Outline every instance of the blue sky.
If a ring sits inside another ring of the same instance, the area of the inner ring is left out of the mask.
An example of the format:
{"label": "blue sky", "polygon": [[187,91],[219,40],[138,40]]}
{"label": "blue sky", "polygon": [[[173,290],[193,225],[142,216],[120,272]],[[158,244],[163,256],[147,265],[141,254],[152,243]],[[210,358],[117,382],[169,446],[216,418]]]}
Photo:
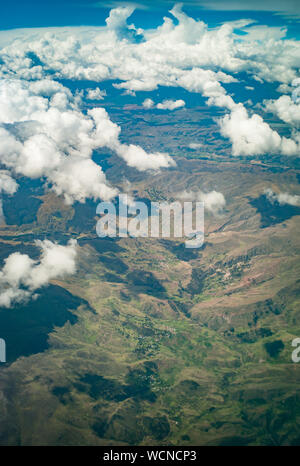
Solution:
{"label": "blue sky", "polygon": [[[0,25],[1,30],[5,29],[56,26],[104,25],[110,9],[115,6],[132,4],[136,6],[136,10],[132,16],[132,21],[145,28],[158,26],[161,22],[162,17],[176,2],[169,0],[140,0],[136,2],[119,1],[75,0],[54,0],[50,1],[30,0],[14,0],[2,4],[1,8]],[[248,0],[244,1],[216,0],[208,2],[207,0],[189,0],[182,2],[187,13],[193,17],[200,18],[212,27],[223,22],[243,18],[252,18],[261,24],[276,26],[287,26],[289,37],[297,37],[299,33],[300,1],[289,0],[284,2],[276,0],[268,1]]]}

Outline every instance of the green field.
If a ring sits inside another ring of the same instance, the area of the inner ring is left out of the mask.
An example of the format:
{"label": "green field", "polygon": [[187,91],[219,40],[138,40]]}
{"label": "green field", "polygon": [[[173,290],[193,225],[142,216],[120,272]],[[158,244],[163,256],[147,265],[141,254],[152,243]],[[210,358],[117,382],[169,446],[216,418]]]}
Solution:
{"label": "green field", "polygon": [[293,165],[279,169],[274,161],[264,165],[239,160],[211,158],[207,161],[182,157],[177,160],[179,168],[158,175],[140,178],[128,169],[126,176],[135,184],[137,197],[150,199],[176,199],[176,193],[188,188],[208,190],[216,186],[224,193],[227,203],[225,212],[219,216],[205,215],[205,246],[199,250],[186,250],[181,242],[170,239],[131,239],[101,240],[95,236],[95,203],[66,207],[61,199],[51,194],[41,195],[36,187],[27,187],[36,202],[30,216],[26,215],[26,208],[15,210],[19,197],[4,204],[8,221],[1,231],[2,259],[15,250],[21,250],[35,257],[34,238],[48,237],[65,241],[72,236],[78,238],[79,256],[77,274],[63,281],[55,281],[49,288],[40,290],[38,300],[17,310],[0,309],[0,323],[7,336],[21,313],[20,338],[16,337],[6,365],[0,368],[0,445],[21,445],[300,445],[300,366],[291,361],[292,339],[300,336],[299,285],[299,211],[295,208],[284,212],[269,205],[263,194],[264,186],[298,191],[297,170]]}

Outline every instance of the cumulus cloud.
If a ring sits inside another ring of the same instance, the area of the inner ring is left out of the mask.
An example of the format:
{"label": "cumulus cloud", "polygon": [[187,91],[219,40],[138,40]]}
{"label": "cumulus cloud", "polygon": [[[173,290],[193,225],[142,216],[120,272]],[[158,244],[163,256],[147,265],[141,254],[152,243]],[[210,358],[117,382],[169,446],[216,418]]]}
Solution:
{"label": "cumulus cloud", "polygon": [[148,109],[152,108],[156,108],[162,110],[168,110],[172,111],[178,108],[184,107],[185,105],[185,101],[181,99],[177,100],[166,99],[159,103],[155,104],[153,100],[149,98],[148,98],[144,100],[143,104],[142,104],[144,108]]}
{"label": "cumulus cloud", "polygon": [[[83,201],[88,197],[110,199],[117,192],[107,184],[104,173],[91,159],[93,149],[106,145],[112,136],[118,137],[119,131],[118,127],[112,123],[104,109],[95,109],[86,116],[76,107],[76,102],[62,86],[57,88],[55,83],[50,85],[49,81],[42,83],[21,82],[17,80],[5,80],[0,83],[0,138],[0,162],[15,172],[31,178],[46,178],[56,192],[63,194],[68,202]],[[36,95],[37,91],[51,98]],[[60,95],[64,95],[64,99],[59,99]],[[84,173],[88,176],[78,176]]]}
{"label": "cumulus cloud", "polygon": [[277,202],[281,205],[283,205],[300,206],[300,196],[298,195],[293,195],[286,192],[275,193],[273,190],[268,188],[264,190],[265,195],[266,195],[270,202],[274,203]]}
{"label": "cumulus cloud", "polygon": [[[227,93],[222,84],[238,81],[232,74],[246,71],[259,82],[278,81],[290,88],[297,77],[300,57],[300,51],[297,41],[285,38],[285,32],[282,28],[259,26],[248,20],[223,24],[211,30],[203,21],[193,19],[184,13],[180,5],[176,5],[164,19],[162,24],[155,29],[142,30],[127,22],[133,11],[133,6],[119,7],[111,11],[106,21],[106,27],[93,27],[44,29],[1,33],[0,40],[4,45],[0,51],[1,69],[0,76],[43,81],[51,73],[52,78],[101,81],[111,78],[115,87],[130,93],[155,90],[159,86],[178,87],[201,94],[208,99],[206,103],[230,110],[221,123],[222,135],[231,139],[234,154],[240,153],[246,155],[272,152],[298,154],[298,136],[293,134],[290,139],[282,138],[257,115],[249,116]],[[68,112],[76,112],[66,91],[44,82],[44,92],[48,92],[47,98],[31,86],[32,99],[27,103],[18,92],[16,96],[10,94],[15,104],[7,114],[14,121],[19,108],[23,115],[23,121],[40,112],[49,113],[47,105],[62,111],[69,105]],[[88,127],[93,121],[85,115],[80,121],[79,144],[88,152],[93,146],[94,130]],[[298,103],[292,96],[293,103],[283,101],[289,108],[283,112],[284,117],[293,124]],[[175,109],[178,104],[162,103],[156,105],[162,109]],[[233,135],[233,126],[241,115],[238,134]],[[145,99],[144,106],[149,109],[155,105],[150,99]],[[256,145],[252,132],[258,129],[258,141]],[[75,120],[72,134],[77,134]],[[237,29],[244,33],[237,35]],[[298,90],[294,89],[296,98]]]}
{"label": "cumulus cloud", "polygon": [[232,144],[232,155],[258,155],[268,153],[281,153],[287,155],[295,155],[299,153],[299,144],[292,139],[282,137],[265,122],[260,115],[254,114],[249,118],[246,108],[241,104],[237,104],[231,109],[231,113],[224,116],[219,122],[222,135],[230,139]]}
{"label": "cumulus cloud", "polygon": [[203,202],[204,202],[204,206],[207,210],[216,215],[216,214],[220,214],[224,208],[226,204],[225,198],[223,194],[214,190],[212,191],[207,193],[199,192],[198,199]]}
{"label": "cumulus cloud", "polygon": [[298,103],[294,102],[290,96],[286,95],[282,95],[279,99],[275,100],[264,100],[264,106],[265,110],[272,113],[276,115],[285,122],[295,126],[299,126],[300,120],[300,98]]}
{"label": "cumulus cloud", "polygon": [[[278,99],[264,100],[263,105],[264,110],[272,113],[278,116],[281,120],[290,125],[296,129],[299,129],[300,119],[300,78],[297,78],[292,81],[291,86],[287,86],[281,85],[278,90],[285,94],[291,94],[289,95],[281,95]],[[298,140],[299,136],[297,133],[294,133],[294,139]]]}
{"label": "cumulus cloud", "polygon": [[8,194],[13,194],[17,191],[18,185],[16,181],[11,177],[9,172],[5,170],[0,170],[0,193],[4,192]]}
{"label": "cumulus cloud", "polygon": [[203,144],[201,143],[191,143],[188,145],[189,149],[194,150],[196,150],[203,147]]}
{"label": "cumulus cloud", "polygon": [[[10,32],[2,33],[0,39],[4,45],[1,55],[3,62],[2,70],[3,76],[11,75],[29,79],[41,79],[50,69],[55,77],[101,81],[105,79],[119,79],[127,83],[127,88],[134,90],[156,88],[158,84],[171,85],[177,74],[183,74],[193,67],[218,68],[231,72],[248,70],[263,79],[288,83],[295,78],[299,60],[299,51],[296,41],[285,40],[283,32],[276,28],[259,27],[248,21],[237,24],[226,23],[212,30],[204,22],[188,17],[177,4],[170,12],[174,19],[165,16],[163,23],[155,29],[142,31],[132,24],[128,25],[127,21],[134,9],[130,6],[119,7],[111,11],[106,21],[107,27],[97,27],[39,29],[24,31],[20,34]],[[244,35],[236,34],[236,29],[241,29]]]}
{"label": "cumulus cloud", "polygon": [[125,160],[128,166],[136,168],[141,171],[150,170],[158,170],[161,168],[167,168],[176,165],[175,161],[166,153],[146,153],[141,147],[134,145],[119,144],[115,148],[117,154]]}
{"label": "cumulus cloud", "polygon": [[72,204],[76,200],[80,202],[84,202],[86,198],[100,199],[109,199],[115,196],[117,192],[117,190],[106,185],[106,177],[100,168],[90,159],[86,159],[79,156],[66,157],[60,164],[59,168],[53,171],[51,175],[51,180],[53,184],[53,190],[59,195],[64,195],[65,199],[68,204]]}
{"label": "cumulus cloud", "polygon": [[295,104],[300,104],[300,78],[297,78],[293,80],[292,83],[293,88],[292,89],[292,98]]}
{"label": "cumulus cloud", "polygon": [[0,273],[0,306],[9,308],[16,304],[28,300],[34,293],[38,289],[46,285],[53,279],[64,277],[75,272],[76,260],[76,240],[70,240],[66,247],[47,240],[43,241],[36,241],[37,246],[41,248],[41,256],[39,261],[32,260],[28,255],[17,252],[12,254],[5,259],[5,263]]}
{"label": "cumulus cloud", "polygon": [[142,104],[144,108],[148,109],[153,107],[154,105],[154,101],[152,99],[148,98],[144,100],[143,104]]}
{"label": "cumulus cloud", "polygon": [[226,202],[224,195],[220,192],[214,190],[206,193],[200,190],[196,192],[194,191],[184,191],[176,195],[181,201],[198,201],[204,203],[204,208],[211,213],[216,216],[222,213],[223,209],[225,208]]}
{"label": "cumulus cloud", "polygon": [[[0,194],[2,193],[13,194],[17,191],[18,187],[18,185],[16,181],[11,177],[8,171],[4,170],[0,170]],[[3,210],[3,203],[1,197],[0,199],[0,225],[4,225],[5,223],[5,218]]]}
{"label": "cumulus cloud", "polygon": [[136,30],[135,25],[127,25],[127,20],[132,14],[135,8],[131,6],[126,6],[124,7],[118,7],[111,10],[109,16],[106,20],[107,27],[109,31],[111,31],[115,34],[117,38],[121,40],[125,38],[132,41],[138,41],[142,39],[142,29]]}
{"label": "cumulus cloud", "polygon": [[107,95],[105,90],[100,90],[99,86],[94,89],[87,89],[86,98],[89,100],[103,100],[106,95]]}
{"label": "cumulus cloud", "polygon": [[284,84],[280,84],[276,90],[278,92],[284,94],[288,94],[292,92],[292,88],[288,84],[282,83]]}
{"label": "cumulus cloud", "polygon": [[171,110],[171,111],[185,106],[185,101],[181,99],[177,100],[167,100],[167,99],[162,102],[157,104],[156,107],[157,109],[166,110]]}
{"label": "cumulus cloud", "polygon": [[56,193],[63,195],[69,204],[75,201],[84,202],[86,198],[100,198],[107,200],[117,195],[117,190],[110,186],[101,168],[91,159],[94,148],[107,147],[115,151],[131,166],[140,170],[157,169],[175,164],[167,154],[147,154],[140,146],[122,145],[119,141],[120,127],[111,121],[105,109],[101,108],[90,108],[85,115],[80,109],[81,98],[73,95],[62,85],[48,80],[29,82],[13,79],[1,81],[0,87],[0,162],[13,172],[32,178],[45,178],[47,182]]}

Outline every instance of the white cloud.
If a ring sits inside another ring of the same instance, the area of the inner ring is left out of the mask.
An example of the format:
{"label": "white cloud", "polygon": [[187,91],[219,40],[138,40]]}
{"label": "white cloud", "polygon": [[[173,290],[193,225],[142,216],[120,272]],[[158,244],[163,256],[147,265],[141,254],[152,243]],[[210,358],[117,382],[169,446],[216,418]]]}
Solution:
{"label": "white cloud", "polygon": [[10,194],[14,194],[17,190],[18,189],[18,185],[16,181],[11,177],[9,172],[5,170],[0,170],[0,193],[3,192]]}
{"label": "white cloud", "polygon": [[254,114],[249,118],[246,108],[241,103],[233,106],[231,113],[226,115],[219,121],[222,135],[229,138],[232,143],[232,155],[258,155],[268,153],[275,153],[289,155],[295,155],[299,153],[299,145],[293,139],[289,139],[282,137],[267,124],[263,120],[261,116]]}
{"label": "white cloud", "polygon": [[191,143],[188,145],[189,149],[194,150],[196,150],[203,147],[203,144],[201,143]]}
{"label": "white cloud", "polygon": [[107,200],[115,196],[118,191],[109,185],[101,168],[91,159],[94,148],[107,147],[115,151],[131,166],[140,170],[157,169],[175,164],[167,154],[147,154],[140,146],[122,145],[119,141],[120,127],[111,121],[106,111],[102,107],[89,109],[85,115],[80,109],[81,97],[72,95],[69,90],[59,84],[46,80],[34,82],[29,82],[18,80],[3,80],[0,85],[0,160],[8,169],[31,178],[45,178],[55,192],[63,195],[69,204],[76,200],[81,202],[90,197],[96,199],[100,198]]}
{"label": "white cloud", "polygon": [[36,290],[46,285],[53,279],[64,277],[75,272],[76,258],[76,241],[71,239],[66,246],[59,245],[48,240],[36,241],[41,250],[41,256],[39,261],[32,260],[28,255],[17,252],[12,254],[6,258],[4,266],[0,272],[0,306],[5,307],[10,307],[17,303],[25,301],[31,297]]}
{"label": "white cloud", "polygon": [[224,195],[220,192],[214,190],[206,193],[200,190],[196,192],[194,191],[188,192],[190,191],[184,191],[176,195],[181,201],[195,201],[204,202],[204,208],[211,213],[216,216],[222,213],[223,209],[225,208],[226,202]]}
{"label": "white cloud", "polygon": [[[9,172],[5,170],[0,170],[0,194],[4,192],[8,194],[13,194],[17,191],[18,187],[18,185],[16,181],[11,177]],[[5,218],[3,210],[3,203],[1,197],[0,199],[0,225],[4,225],[5,223]]]}
{"label": "white cloud", "polygon": [[65,157],[57,169],[54,170],[51,175],[51,181],[53,184],[53,190],[59,195],[63,194],[67,203],[72,204],[76,200],[80,202],[84,202],[86,198],[100,199],[110,199],[116,195],[118,191],[114,188],[110,187],[106,184],[106,178],[100,167],[94,163],[91,159],[84,158],[79,156]]}
{"label": "white cloud", "polygon": [[181,99],[177,100],[166,99],[159,103],[155,104],[153,100],[149,98],[148,98],[144,100],[143,104],[142,104],[144,108],[148,109],[152,108],[156,108],[162,110],[168,110],[172,111],[178,108],[184,107],[185,105],[185,101]]}
{"label": "white cloud", "polygon": [[300,104],[300,78],[297,78],[293,80],[292,83],[293,88],[292,89],[292,97],[293,101],[297,104]]}
{"label": "white cloud", "polygon": [[[107,27],[55,28],[1,32],[0,40],[4,45],[1,53],[3,62],[2,70],[3,76],[15,76],[25,78],[40,79],[50,70],[54,73],[54,77],[61,77],[69,79],[83,79],[99,81],[106,79],[119,79],[123,82],[118,87],[135,91],[156,89],[158,84],[171,85],[180,74],[185,75],[192,67],[217,68],[231,72],[249,70],[261,78],[273,81],[278,80],[288,83],[295,78],[299,60],[299,49],[296,41],[284,39],[282,29],[253,25],[250,20],[239,24],[228,23],[210,30],[205,23],[187,16],[178,5],[170,11],[177,23],[169,17],[165,17],[163,24],[156,29],[141,31],[126,22],[133,11],[133,7],[120,7],[111,11],[107,23]],[[36,65],[30,54],[39,58],[41,64]],[[241,29],[245,35],[235,35],[235,28]],[[136,39],[143,36],[143,40]]]}
{"label": "white cloud", "polygon": [[[0,43],[4,44],[0,52],[2,77],[39,80],[43,81],[44,93],[30,84],[31,99],[27,103],[26,90],[15,92],[12,88],[10,97],[14,105],[8,106],[4,103],[6,118],[12,122],[21,121],[27,122],[26,128],[29,132],[29,117],[39,122],[50,130],[50,117],[58,122],[55,126],[58,133],[66,132],[72,141],[69,146],[60,139],[59,153],[67,151],[74,152],[75,147],[86,156],[94,148],[95,135],[102,132],[94,126],[92,114],[84,115],[75,108],[81,96],[72,99],[63,86],[41,79],[51,73],[51,77],[78,80],[93,80],[99,82],[111,78],[115,87],[129,93],[154,90],[161,86],[181,87],[191,92],[199,93],[208,99],[207,104],[229,109],[232,114],[226,115],[220,126],[223,136],[229,137],[233,144],[233,153],[250,154],[266,153],[270,151],[286,154],[298,154],[297,135],[293,134],[290,139],[282,138],[257,115],[248,116],[226,92],[222,84],[238,81],[232,74],[238,72],[245,72],[261,83],[265,81],[278,81],[288,87],[296,80],[300,57],[300,49],[297,41],[285,38],[285,30],[277,27],[259,26],[248,20],[225,23],[211,30],[204,22],[188,17],[177,4],[170,12],[173,18],[165,17],[163,23],[155,29],[141,30],[132,25],[128,25],[127,21],[133,11],[132,6],[120,7],[111,11],[105,27],[55,28],[0,32]],[[238,134],[234,135],[233,125],[241,115]],[[287,117],[293,124],[295,112],[294,106]],[[173,104],[160,103],[157,108],[173,108]],[[68,114],[63,117],[54,116],[54,109]],[[143,105],[151,109],[151,99],[146,99]],[[258,129],[258,141],[253,140],[253,132]],[[102,117],[102,123],[108,128],[110,120],[105,123]],[[298,90],[293,90],[297,100]],[[236,34],[237,28],[244,34]],[[118,153],[124,154],[125,148]],[[299,103],[293,100],[295,106]],[[11,140],[5,143],[12,144]]]}
{"label": "white cloud", "polygon": [[[56,192],[61,192],[70,203],[75,200],[83,201],[92,195],[96,198],[102,197],[107,200],[115,195],[117,191],[109,186],[101,169],[90,159],[94,148],[104,146],[110,142],[113,132],[114,138],[118,137],[119,131],[118,127],[112,123],[104,109],[98,109],[90,110],[88,117],[82,114],[68,90],[61,86],[57,88],[55,83],[43,82],[28,83],[15,80],[7,80],[0,83],[0,123],[6,123],[6,127],[0,126],[0,161],[15,172],[31,178],[46,178]],[[58,95],[65,95],[63,107],[58,109],[54,98]],[[48,95],[50,99],[35,95],[38,91]],[[84,179],[83,173],[89,175]]]}
{"label": "white cloud", "polygon": [[154,101],[152,99],[148,98],[144,100],[143,104],[142,104],[144,108],[148,109],[153,107],[154,105]]}
{"label": "white cloud", "polygon": [[204,202],[204,207],[209,211],[215,215],[217,215],[221,213],[224,208],[226,204],[225,198],[223,194],[214,190],[212,191],[207,193],[201,192],[199,192],[198,199],[203,202]]}
{"label": "white cloud", "polygon": [[262,41],[264,42],[278,40],[285,38],[287,31],[286,27],[276,27],[260,25],[253,25],[249,28],[240,28],[247,33],[247,41]]}
{"label": "white cloud", "polygon": [[287,95],[283,95],[276,100],[264,100],[264,106],[265,110],[274,114],[278,116],[282,120],[287,123],[297,126],[300,122],[300,98],[298,103],[295,103],[291,97]]}
{"label": "white cloud", "polygon": [[86,98],[90,100],[103,100],[106,95],[107,95],[105,90],[100,90],[99,86],[94,89],[87,89],[86,92],[87,90]]}
{"label": "white cloud", "polygon": [[124,38],[131,40],[136,40],[137,36],[142,33],[142,30],[137,30],[133,24],[128,26],[127,20],[132,14],[134,10],[134,6],[127,6],[123,7],[118,7],[111,10],[108,18],[106,19],[107,29],[115,34],[117,38],[122,40]]}
{"label": "white cloud", "polygon": [[288,94],[292,92],[292,90],[291,86],[288,85],[284,83],[282,84],[280,84],[276,90],[278,92],[284,94]]}
{"label": "white cloud", "polygon": [[181,99],[177,100],[169,100],[167,99],[162,102],[157,104],[156,107],[157,109],[166,110],[171,110],[171,111],[185,106],[185,101]]}
{"label": "white cloud", "polygon": [[273,190],[268,188],[264,190],[264,192],[270,201],[270,202],[274,203],[276,201],[281,205],[283,205],[300,206],[300,196],[298,195],[293,195],[286,192],[275,193]]}
{"label": "white cloud", "polygon": [[119,144],[119,145],[115,147],[117,154],[125,160],[128,166],[136,168],[141,171],[150,170],[158,170],[161,168],[167,168],[176,165],[175,161],[166,153],[146,153],[141,147],[134,145]]}

